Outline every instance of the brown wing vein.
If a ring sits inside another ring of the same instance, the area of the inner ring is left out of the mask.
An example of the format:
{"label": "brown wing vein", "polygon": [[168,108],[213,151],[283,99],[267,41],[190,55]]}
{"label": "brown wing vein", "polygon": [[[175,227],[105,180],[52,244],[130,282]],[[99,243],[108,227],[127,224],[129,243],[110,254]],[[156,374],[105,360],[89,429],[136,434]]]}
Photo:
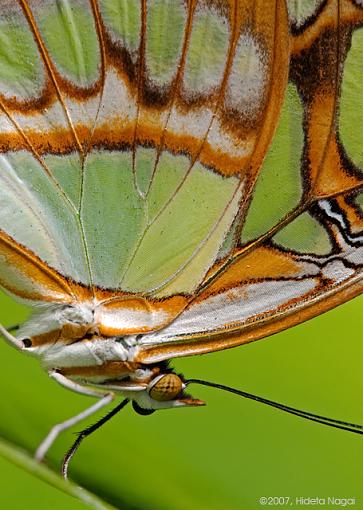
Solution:
{"label": "brown wing vein", "polygon": [[146,25],[147,9],[146,0],[142,0],[141,9],[141,29],[139,50],[137,78],[137,107],[134,131],[133,137],[132,152],[132,168],[134,184],[136,190],[139,191],[136,176],[136,161],[137,139],[138,126],[140,114],[140,104],[142,93],[143,80],[145,69],[145,56],[146,34]]}
{"label": "brown wing vein", "polygon": [[39,49],[39,51],[50,78],[56,91],[57,96],[64,112],[76,144],[81,155],[83,158],[83,149],[78,137],[69,112],[64,101],[60,88],[57,81],[51,61],[39,30],[37,26],[32,12],[28,4],[27,0],[19,0],[19,1]]}
{"label": "brown wing vein", "polygon": [[172,110],[175,103],[181,82],[182,75],[184,71],[188,46],[192,27],[194,13],[197,0],[189,0],[188,5],[188,14],[185,29],[182,50],[177,72],[174,81],[175,84],[172,90],[170,105],[168,113],[163,130],[161,135],[160,144],[158,147],[153,170],[151,176],[145,195],[147,198],[155,176],[160,158],[164,145],[165,137]]}

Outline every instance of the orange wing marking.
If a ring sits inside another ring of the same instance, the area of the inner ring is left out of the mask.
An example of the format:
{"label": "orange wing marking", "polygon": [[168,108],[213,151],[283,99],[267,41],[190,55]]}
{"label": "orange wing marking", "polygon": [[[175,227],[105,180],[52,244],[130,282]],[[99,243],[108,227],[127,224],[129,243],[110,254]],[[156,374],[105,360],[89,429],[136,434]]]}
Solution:
{"label": "orange wing marking", "polygon": [[[0,285],[13,294],[23,299],[32,301],[61,302],[71,303],[77,299],[76,293],[67,280],[54,270],[52,269],[31,252],[24,247],[17,243],[8,235],[0,230],[0,264],[4,264],[9,269],[1,272]],[[29,285],[17,285],[17,282],[24,280]],[[24,286],[26,290],[19,288]]]}

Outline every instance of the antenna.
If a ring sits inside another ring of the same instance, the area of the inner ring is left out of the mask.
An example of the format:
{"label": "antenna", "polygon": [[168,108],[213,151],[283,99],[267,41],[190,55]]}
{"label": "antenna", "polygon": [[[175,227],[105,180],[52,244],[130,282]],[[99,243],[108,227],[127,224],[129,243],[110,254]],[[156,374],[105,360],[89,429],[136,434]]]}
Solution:
{"label": "antenna", "polygon": [[301,410],[249,393],[225,385],[197,379],[189,379],[184,381],[186,385],[193,384],[197,384],[215,388],[235,394],[276,408],[288,413],[332,427],[358,434],[363,434],[363,425],[355,424],[339,420],[326,417]]}

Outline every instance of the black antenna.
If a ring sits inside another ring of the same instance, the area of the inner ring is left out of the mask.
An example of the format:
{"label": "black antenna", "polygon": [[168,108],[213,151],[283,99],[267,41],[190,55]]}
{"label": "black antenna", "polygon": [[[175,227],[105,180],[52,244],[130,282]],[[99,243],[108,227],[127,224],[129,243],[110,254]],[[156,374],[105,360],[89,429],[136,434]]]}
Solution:
{"label": "black antenna", "polygon": [[62,474],[65,479],[69,478],[68,477],[68,469],[69,463],[72,458],[79,447],[84,438],[88,436],[99,428],[109,420],[123,408],[130,400],[126,398],[119,404],[115,407],[108,413],[94,424],[86,428],[79,433],[76,440],[66,454],[63,461],[62,468]]}
{"label": "black antenna", "polygon": [[196,379],[189,379],[184,381],[185,384],[198,384],[223,390],[243,397],[249,399],[271,406],[291,414],[332,427],[358,434],[363,434],[363,425],[355,424],[330,418],[300,410],[268,399],[223,385],[202,380]]}

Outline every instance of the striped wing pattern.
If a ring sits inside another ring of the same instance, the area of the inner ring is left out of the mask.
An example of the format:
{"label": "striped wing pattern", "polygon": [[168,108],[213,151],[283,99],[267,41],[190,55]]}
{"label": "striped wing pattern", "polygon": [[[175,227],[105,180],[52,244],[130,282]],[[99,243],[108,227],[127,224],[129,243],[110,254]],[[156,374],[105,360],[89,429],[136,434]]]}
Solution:
{"label": "striped wing pattern", "polygon": [[[363,68],[357,63],[363,47],[363,6],[354,0],[326,0],[307,2],[272,0],[68,0],[3,0],[0,10],[0,284],[8,292],[31,305],[42,303],[49,307],[92,304],[92,316],[102,337],[142,333],[138,361],[149,363],[172,357],[221,349],[259,338],[312,317],[362,292],[363,237],[362,152],[359,127],[363,128],[363,109],[360,90]],[[39,343],[49,338],[50,325],[38,326]],[[352,111],[357,119],[357,129],[351,127]]]}

